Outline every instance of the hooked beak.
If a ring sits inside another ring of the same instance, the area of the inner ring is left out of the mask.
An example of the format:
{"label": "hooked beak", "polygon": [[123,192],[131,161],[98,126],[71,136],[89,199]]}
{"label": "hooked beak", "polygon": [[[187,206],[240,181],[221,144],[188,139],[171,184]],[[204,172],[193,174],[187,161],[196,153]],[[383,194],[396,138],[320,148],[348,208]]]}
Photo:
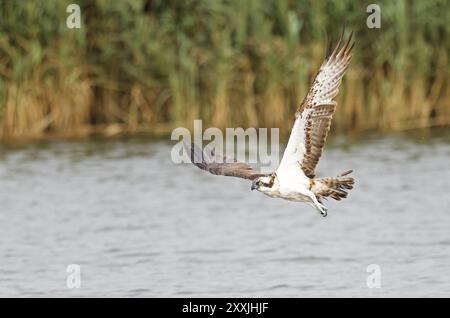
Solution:
{"label": "hooked beak", "polygon": [[257,189],[256,182],[257,181],[253,181],[252,184],[251,189],[252,191],[256,189]]}

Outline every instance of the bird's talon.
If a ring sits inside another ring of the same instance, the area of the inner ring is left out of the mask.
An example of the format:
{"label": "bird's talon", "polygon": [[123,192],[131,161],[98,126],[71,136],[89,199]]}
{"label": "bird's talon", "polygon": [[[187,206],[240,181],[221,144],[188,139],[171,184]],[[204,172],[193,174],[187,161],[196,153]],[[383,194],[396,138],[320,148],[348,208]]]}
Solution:
{"label": "bird's talon", "polygon": [[325,206],[321,205],[319,206],[319,210],[322,216],[325,217],[327,216],[327,212],[328,210]]}

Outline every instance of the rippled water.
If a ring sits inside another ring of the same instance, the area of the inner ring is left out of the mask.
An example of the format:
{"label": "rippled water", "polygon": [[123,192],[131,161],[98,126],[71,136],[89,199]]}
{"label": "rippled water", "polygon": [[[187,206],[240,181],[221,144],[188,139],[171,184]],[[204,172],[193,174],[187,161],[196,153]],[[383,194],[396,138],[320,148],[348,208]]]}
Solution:
{"label": "rippled water", "polygon": [[[307,205],[269,198],[260,193],[250,191],[249,181],[212,176],[188,165],[174,165],[170,159],[171,144],[140,139],[76,142],[57,141],[18,146],[0,146],[0,296],[287,296],[450,296],[450,137],[448,132],[434,137],[412,138],[402,136],[361,138],[358,142],[340,138],[331,140],[319,165],[320,175],[332,175],[353,167],[357,183],[349,198],[341,202],[328,201],[329,215],[324,219]],[[67,266],[72,263],[81,265],[81,289],[70,289],[66,287]],[[368,289],[366,282],[370,273],[365,271],[370,264],[379,264],[381,272],[381,288]]]}

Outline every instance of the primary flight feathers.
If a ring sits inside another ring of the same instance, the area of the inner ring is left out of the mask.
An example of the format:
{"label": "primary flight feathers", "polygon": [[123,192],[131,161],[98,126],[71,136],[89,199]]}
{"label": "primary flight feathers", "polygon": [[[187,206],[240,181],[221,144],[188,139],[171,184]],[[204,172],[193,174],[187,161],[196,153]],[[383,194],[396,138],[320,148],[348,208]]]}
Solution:
{"label": "primary flight feathers", "polygon": [[197,146],[193,142],[190,149],[190,158],[192,163],[201,169],[209,172],[215,175],[219,175],[230,176],[253,180],[254,179],[261,176],[265,176],[265,174],[254,170],[249,164],[240,162],[230,162],[229,163],[230,159],[225,157],[221,158],[216,157],[212,157],[203,151]]}
{"label": "primary flight feathers", "polygon": [[[300,138],[296,138],[296,144],[292,143],[293,148],[288,148],[288,154],[296,156],[306,176],[312,178],[316,175],[314,171],[322,152],[326,138],[330,129],[332,116],[335,112],[337,104],[334,99],[338,93],[342,78],[349,65],[352,55],[351,53],[354,43],[350,45],[353,34],[352,32],[343,46],[341,44],[344,34],[344,30],[334,50],[327,56],[314,80],[312,85],[296,113],[295,118],[302,117],[306,120],[298,123],[304,124],[300,127],[294,127],[293,132],[299,128],[304,132],[297,133]],[[295,147],[301,147],[303,152],[295,152]],[[300,146],[304,145],[304,149]]]}

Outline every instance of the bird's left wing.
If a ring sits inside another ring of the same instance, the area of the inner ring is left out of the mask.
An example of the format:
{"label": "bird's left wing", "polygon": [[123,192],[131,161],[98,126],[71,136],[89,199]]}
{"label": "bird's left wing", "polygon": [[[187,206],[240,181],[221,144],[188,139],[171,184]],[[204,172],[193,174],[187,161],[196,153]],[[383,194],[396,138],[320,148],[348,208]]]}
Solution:
{"label": "bird's left wing", "polygon": [[193,143],[190,148],[186,147],[189,153],[190,151],[190,159],[193,164],[199,168],[206,171],[210,172],[211,174],[218,175],[237,177],[252,180],[258,177],[269,175],[259,171],[255,171],[249,164],[235,161],[233,162],[229,162],[230,160],[224,157],[225,158],[212,157],[210,156]]}
{"label": "bird's left wing", "polygon": [[278,169],[289,169],[295,166],[300,166],[306,176],[313,178],[315,175],[315,168],[322,153],[322,150],[331,124],[331,120],[336,108],[337,103],[334,99],[338,93],[342,78],[351,60],[353,44],[351,44],[352,38],[352,32],[345,44],[342,44],[344,33],[344,29],[334,50],[328,54],[313,82],[311,88],[297,111],[295,115],[296,119],[286,148],[281,162]]}

